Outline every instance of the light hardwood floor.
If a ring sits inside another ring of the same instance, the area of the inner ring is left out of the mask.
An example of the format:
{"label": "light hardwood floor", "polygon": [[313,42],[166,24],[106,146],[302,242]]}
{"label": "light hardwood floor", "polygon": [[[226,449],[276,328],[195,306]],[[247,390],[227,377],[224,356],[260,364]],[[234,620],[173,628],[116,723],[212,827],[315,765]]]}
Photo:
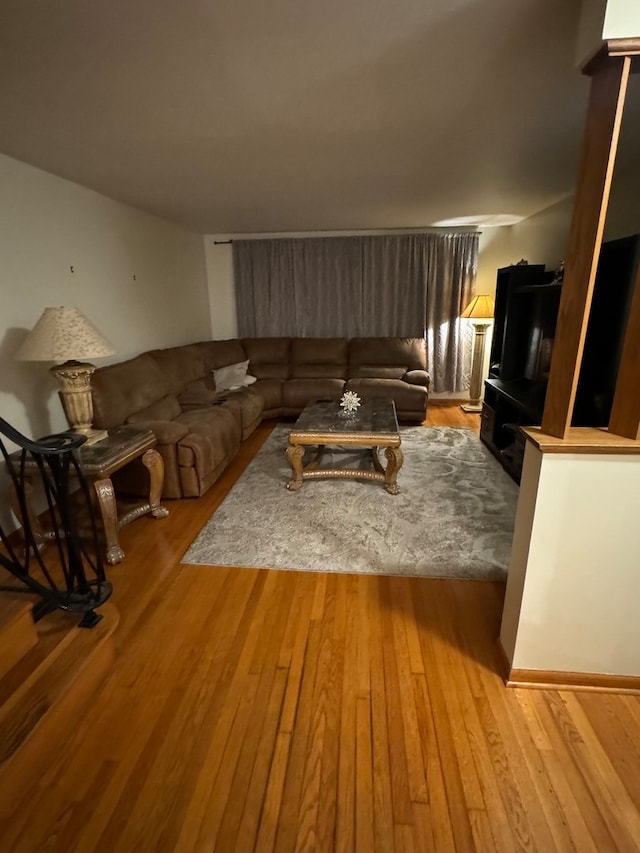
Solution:
{"label": "light hardwood floor", "polygon": [[[119,618],[116,665],[86,717],[65,743],[50,744],[47,757],[25,777],[14,778],[11,808],[5,805],[0,832],[1,851],[119,851],[359,851],[600,851],[640,851],[640,697],[505,688],[499,674],[498,634],[504,589],[499,583],[317,574],[179,565],[184,551],[269,433],[265,424],[249,440],[229,470],[202,500],[173,502],[168,520],[142,519],[122,531],[127,560],[110,571]],[[457,406],[432,406],[428,423],[478,427],[478,416],[463,415]]]}

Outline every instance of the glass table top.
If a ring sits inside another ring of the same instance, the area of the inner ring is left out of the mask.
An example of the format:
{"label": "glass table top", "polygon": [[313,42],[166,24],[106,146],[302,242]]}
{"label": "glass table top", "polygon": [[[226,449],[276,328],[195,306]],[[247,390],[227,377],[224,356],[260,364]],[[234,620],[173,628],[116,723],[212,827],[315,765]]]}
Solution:
{"label": "glass table top", "polygon": [[319,432],[324,433],[375,433],[387,435],[398,435],[398,425],[394,401],[388,398],[372,397],[363,400],[360,407],[352,414],[343,413],[339,399],[319,399],[309,402],[292,428],[293,433]]}

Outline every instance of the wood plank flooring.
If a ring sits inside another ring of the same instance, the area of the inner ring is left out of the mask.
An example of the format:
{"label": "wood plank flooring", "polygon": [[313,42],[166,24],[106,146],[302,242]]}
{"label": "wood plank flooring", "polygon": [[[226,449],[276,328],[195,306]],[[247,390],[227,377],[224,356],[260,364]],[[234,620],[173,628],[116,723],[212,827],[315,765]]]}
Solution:
{"label": "wood plank flooring", "polygon": [[[93,708],[68,741],[48,748],[46,760],[12,772],[12,796],[0,804],[0,851],[58,852],[199,851],[402,851],[640,851],[640,697],[506,688],[499,675],[498,635],[504,589],[499,583],[285,572],[179,565],[183,552],[270,432],[265,424],[246,443],[233,465],[202,500],[171,502],[168,520],[141,519],[121,532],[127,559],[109,572],[120,617],[116,663]],[[456,405],[432,405],[428,423],[478,427],[478,416],[464,415]]]}

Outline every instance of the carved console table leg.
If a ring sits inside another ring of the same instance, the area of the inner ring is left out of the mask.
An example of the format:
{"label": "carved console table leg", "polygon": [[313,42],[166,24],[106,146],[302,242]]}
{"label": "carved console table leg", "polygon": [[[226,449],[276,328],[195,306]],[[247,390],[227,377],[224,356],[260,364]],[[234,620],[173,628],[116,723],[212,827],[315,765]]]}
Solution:
{"label": "carved console table leg", "polygon": [[397,475],[403,463],[404,458],[401,448],[387,447],[385,451],[385,455],[388,461],[387,467],[385,473],[385,488],[388,493],[394,495],[399,494],[399,488],[396,483]]}
{"label": "carved console table leg", "polygon": [[371,447],[371,452],[372,460],[375,471],[381,474],[385,474],[385,470],[379,459],[379,447]]}
{"label": "carved console table leg", "polygon": [[112,481],[108,478],[99,480],[93,483],[102,519],[106,545],[106,560],[111,565],[121,562],[125,555],[119,543],[117,506]]}
{"label": "carved console table leg", "polygon": [[292,469],[293,477],[287,484],[287,489],[294,491],[299,490],[303,483],[303,459],[305,451],[305,447],[301,445],[289,445],[286,450],[286,457]]}
{"label": "carved console table leg", "polygon": [[149,503],[151,514],[154,518],[162,518],[169,515],[169,510],[160,504],[161,492],[162,492],[164,476],[164,464],[161,454],[152,448],[143,453],[142,462],[149,472],[150,482]]}

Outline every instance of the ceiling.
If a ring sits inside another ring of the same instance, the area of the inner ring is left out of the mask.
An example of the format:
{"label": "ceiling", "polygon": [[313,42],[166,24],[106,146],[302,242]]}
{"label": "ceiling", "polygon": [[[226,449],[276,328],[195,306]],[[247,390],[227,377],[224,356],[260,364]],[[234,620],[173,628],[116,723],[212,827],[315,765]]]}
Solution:
{"label": "ceiling", "polygon": [[206,233],[230,233],[423,227],[456,217],[507,215],[527,217],[573,191],[589,83],[573,66],[580,0],[257,0],[0,0],[0,151],[132,205]]}

